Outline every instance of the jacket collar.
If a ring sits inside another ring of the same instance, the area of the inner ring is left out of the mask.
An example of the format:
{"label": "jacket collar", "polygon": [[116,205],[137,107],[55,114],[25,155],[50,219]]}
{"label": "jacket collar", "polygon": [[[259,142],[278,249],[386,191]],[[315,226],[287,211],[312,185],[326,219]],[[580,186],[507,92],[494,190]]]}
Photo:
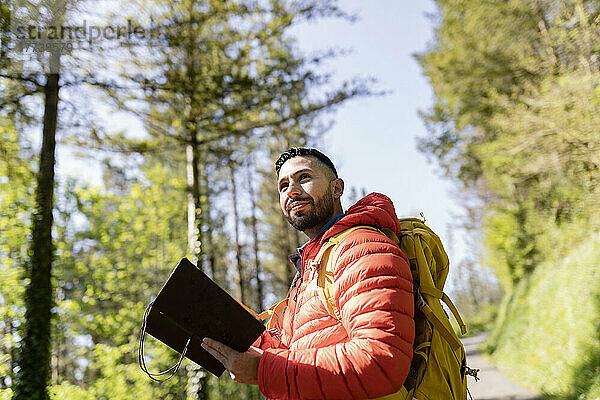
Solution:
{"label": "jacket collar", "polygon": [[312,252],[318,252],[319,248],[331,237],[347,229],[357,225],[365,225],[374,226],[380,228],[388,228],[398,235],[400,232],[400,225],[392,201],[384,194],[373,192],[361,199],[347,210],[345,214],[335,223],[316,236],[304,245],[302,253],[307,253],[307,257],[311,257]]}

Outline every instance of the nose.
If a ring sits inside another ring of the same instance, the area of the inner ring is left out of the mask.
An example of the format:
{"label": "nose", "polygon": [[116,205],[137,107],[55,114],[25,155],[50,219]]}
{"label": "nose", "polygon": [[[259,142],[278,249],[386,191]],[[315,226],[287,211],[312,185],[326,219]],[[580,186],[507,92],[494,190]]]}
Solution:
{"label": "nose", "polygon": [[292,198],[294,198],[300,195],[301,195],[302,190],[300,185],[295,182],[296,181],[291,180],[288,185],[286,192],[287,197]]}

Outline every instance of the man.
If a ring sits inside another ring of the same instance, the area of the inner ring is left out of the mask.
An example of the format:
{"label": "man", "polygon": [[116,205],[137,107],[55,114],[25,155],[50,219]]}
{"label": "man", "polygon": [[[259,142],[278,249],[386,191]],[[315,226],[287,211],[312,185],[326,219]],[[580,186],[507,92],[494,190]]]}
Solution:
{"label": "man", "polygon": [[240,353],[208,338],[203,341],[203,347],[223,363],[236,381],[259,385],[261,391],[268,399],[359,399],[376,398],[397,392],[402,386],[410,367],[414,337],[412,278],[406,257],[394,242],[379,232],[366,229],[357,229],[343,238],[338,245],[339,251],[333,270],[333,296],[340,313],[340,319],[333,318],[327,311],[316,286],[316,271],[310,264],[327,239],[356,225],[370,225],[399,232],[399,224],[391,201],[382,194],[372,193],[359,201],[344,214],[340,202],[344,187],[331,160],[316,149],[292,148],[282,154],[276,162],[280,206],[285,216],[294,228],[305,233],[311,239],[294,255],[289,257],[299,271],[293,283],[286,309],[278,318],[274,329],[265,332],[247,352]]}

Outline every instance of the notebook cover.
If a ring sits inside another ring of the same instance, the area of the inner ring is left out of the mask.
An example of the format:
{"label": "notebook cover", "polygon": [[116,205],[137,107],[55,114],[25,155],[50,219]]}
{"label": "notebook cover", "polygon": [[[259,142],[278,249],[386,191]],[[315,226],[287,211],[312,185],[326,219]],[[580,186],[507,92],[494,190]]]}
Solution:
{"label": "notebook cover", "polygon": [[154,301],[146,322],[146,332],[178,352],[182,352],[188,339],[192,337],[185,356],[219,377],[225,370],[223,365],[200,346],[204,337],[210,337],[240,352],[246,351],[265,329],[264,325],[253,316],[241,305],[186,258],[183,258],[174,270]]}

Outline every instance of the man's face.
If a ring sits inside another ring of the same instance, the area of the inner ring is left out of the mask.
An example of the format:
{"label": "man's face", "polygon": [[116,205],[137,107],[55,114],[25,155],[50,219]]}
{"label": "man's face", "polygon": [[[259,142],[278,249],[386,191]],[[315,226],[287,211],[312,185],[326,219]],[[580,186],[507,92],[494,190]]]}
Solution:
{"label": "man's face", "polygon": [[319,229],[329,221],[334,215],[334,197],[332,193],[331,186],[333,175],[313,157],[296,156],[290,159],[283,164],[279,172],[278,187],[281,208],[289,223],[296,229],[308,233]]}

